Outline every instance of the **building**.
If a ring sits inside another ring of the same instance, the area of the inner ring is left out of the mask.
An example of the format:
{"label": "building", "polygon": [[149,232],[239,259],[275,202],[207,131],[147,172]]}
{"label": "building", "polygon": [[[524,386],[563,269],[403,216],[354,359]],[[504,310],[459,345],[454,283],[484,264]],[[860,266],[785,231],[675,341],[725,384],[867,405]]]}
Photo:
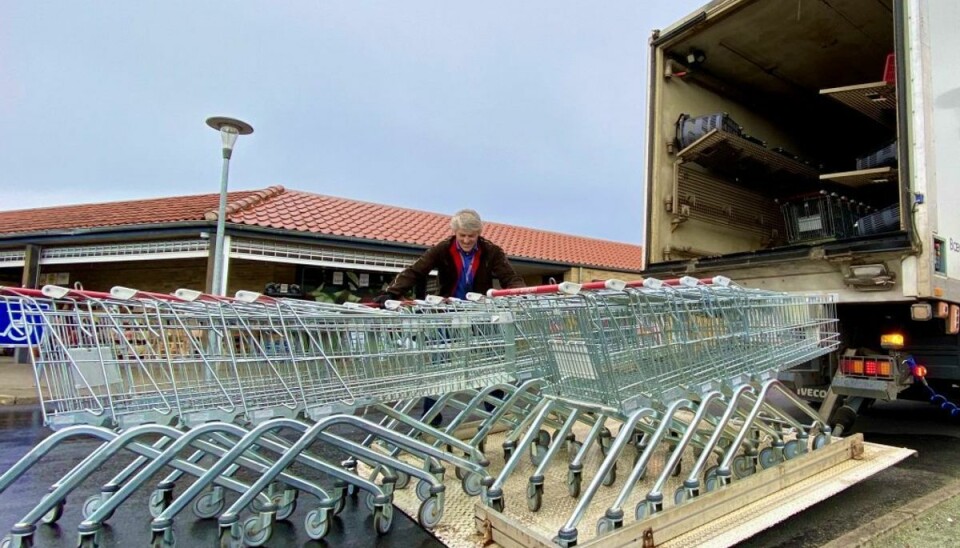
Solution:
{"label": "building", "polygon": [[[241,289],[329,301],[364,300],[379,293],[384,284],[428,247],[449,234],[449,214],[438,214],[309,193],[273,186],[261,190],[229,192],[226,212],[225,269],[227,295]],[[86,289],[105,291],[116,285],[166,293],[181,288],[208,290],[211,286],[213,253],[219,194],[207,194],[142,200],[9,211],[0,211],[0,285],[38,287],[47,284],[81,286]],[[580,281],[611,278],[636,278],[641,268],[642,254],[640,246],[495,223],[485,223],[484,235],[504,248],[517,272],[531,285],[554,280]]]}

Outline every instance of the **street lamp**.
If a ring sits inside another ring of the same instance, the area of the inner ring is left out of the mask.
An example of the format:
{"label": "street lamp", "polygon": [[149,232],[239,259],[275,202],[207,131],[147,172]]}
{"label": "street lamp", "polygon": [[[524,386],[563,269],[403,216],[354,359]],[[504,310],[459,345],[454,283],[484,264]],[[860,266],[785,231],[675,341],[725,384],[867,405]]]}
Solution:
{"label": "street lamp", "polygon": [[206,120],[206,124],[220,133],[222,141],[222,154],[223,160],[215,245],[214,266],[214,271],[212,283],[212,293],[218,295],[225,295],[226,285],[223,274],[224,260],[224,240],[229,164],[234,145],[239,135],[247,135],[253,132],[252,126],[242,121],[226,117],[211,117]]}

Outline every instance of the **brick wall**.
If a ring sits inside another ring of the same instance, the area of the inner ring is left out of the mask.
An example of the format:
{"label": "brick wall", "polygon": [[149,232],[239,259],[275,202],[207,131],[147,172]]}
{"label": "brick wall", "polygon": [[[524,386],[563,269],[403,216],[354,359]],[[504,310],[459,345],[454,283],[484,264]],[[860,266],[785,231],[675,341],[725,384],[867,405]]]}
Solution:
{"label": "brick wall", "polygon": [[[117,285],[157,292],[168,293],[180,288],[205,290],[205,279],[206,259],[180,259],[178,260],[136,261],[105,263],[92,263],[85,265],[47,265],[42,267],[41,274],[56,272],[65,272],[69,274],[69,286],[73,285],[78,280],[86,290],[105,291]],[[238,259],[230,262],[227,295],[241,289],[262,292],[268,282],[295,283],[296,265],[259,262]]]}
{"label": "brick wall", "polygon": [[170,292],[180,288],[203,290],[206,264],[206,259],[179,259],[177,260],[137,261],[60,265],[45,265],[41,267],[41,276],[48,273],[69,273],[69,286],[79,281],[85,290],[108,291],[112,287],[117,285],[158,292]]}
{"label": "brick wall", "polygon": [[260,262],[247,260],[235,259],[230,262],[228,275],[227,294],[231,295],[240,290],[263,292],[267,283],[300,283],[296,276],[296,265],[280,263]]}

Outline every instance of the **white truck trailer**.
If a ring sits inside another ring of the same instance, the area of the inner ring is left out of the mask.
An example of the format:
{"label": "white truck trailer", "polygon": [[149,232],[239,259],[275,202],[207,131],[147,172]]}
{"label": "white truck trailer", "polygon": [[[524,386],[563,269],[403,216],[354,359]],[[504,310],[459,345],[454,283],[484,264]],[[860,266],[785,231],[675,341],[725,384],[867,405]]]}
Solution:
{"label": "white truck trailer", "polygon": [[[785,374],[802,396],[826,400],[821,410],[835,424],[848,429],[861,405],[877,400],[938,395],[957,402],[960,364],[960,102],[960,4],[951,0],[717,0],[668,28],[654,32],[650,44],[644,262],[649,276],[725,274],[745,286],[788,291],[836,293],[843,345],[836,355]],[[919,378],[926,371],[927,388]]]}

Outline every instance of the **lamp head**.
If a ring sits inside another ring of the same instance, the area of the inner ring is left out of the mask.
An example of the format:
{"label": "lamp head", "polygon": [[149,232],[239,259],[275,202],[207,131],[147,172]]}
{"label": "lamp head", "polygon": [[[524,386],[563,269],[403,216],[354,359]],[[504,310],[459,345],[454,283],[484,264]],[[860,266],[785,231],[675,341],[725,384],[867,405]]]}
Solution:
{"label": "lamp head", "polygon": [[219,131],[221,136],[222,142],[223,157],[227,159],[231,157],[233,148],[239,135],[247,135],[253,132],[252,126],[242,121],[227,117],[212,117],[205,120],[208,126]]}

